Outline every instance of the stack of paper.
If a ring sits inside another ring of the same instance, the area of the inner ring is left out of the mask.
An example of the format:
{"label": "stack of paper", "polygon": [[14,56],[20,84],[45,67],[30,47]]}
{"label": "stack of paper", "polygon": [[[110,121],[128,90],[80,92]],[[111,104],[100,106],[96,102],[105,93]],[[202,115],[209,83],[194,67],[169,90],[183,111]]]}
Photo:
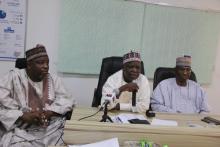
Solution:
{"label": "stack of paper", "polygon": [[151,123],[151,125],[155,125],[166,126],[178,126],[178,123],[176,121],[170,120],[166,120],[158,119],[154,118]]}
{"label": "stack of paper", "polygon": [[120,123],[129,123],[128,119],[129,120],[134,119],[147,120],[143,115],[137,114],[132,114],[122,113],[116,116],[113,116],[111,117],[113,121],[113,122]]}

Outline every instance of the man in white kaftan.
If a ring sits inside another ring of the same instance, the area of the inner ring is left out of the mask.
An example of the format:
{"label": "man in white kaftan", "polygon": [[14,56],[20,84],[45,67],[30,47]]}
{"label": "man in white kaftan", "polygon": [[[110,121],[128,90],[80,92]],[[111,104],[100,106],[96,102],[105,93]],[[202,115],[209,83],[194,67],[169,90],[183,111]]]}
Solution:
{"label": "man in white kaftan", "polygon": [[[72,109],[74,102],[70,94],[68,94],[60,80],[57,76],[46,73],[48,70],[48,59],[47,54],[45,57],[46,52],[43,46],[36,46],[38,47],[31,49],[35,51],[41,48],[41,51],[30,55],[26,54],[26,58],[34,61],[37,66],[42,65],[44,69],[45,74],[41,80],[37,82],[32,80],[31,74],[28,71],[29,66],[25,69],[17,70],[19,69],[12,70],[4,77],[0,80],[0,121],[3,127],[4,131],[0,141],[0,147],[43,147],[51,145],[62,145],[63,143],[62,137],[65,120],[64,114]],[[33,71],[40,76],[42,73],[37,73],[37,70]]]}
{"label": "man in white kaftan", "polygon": [[177,58],[176,63],[176,78],[171,78],[161,81],[157,86],[153,92],[151,98],[151,106],[154,111],[162,112],[181,113],[201,113],[208,112],[208,106],[206,98],[206,94],[204,90],[201,88],[199,84],[189,79],[191,72],[191,58],[187,56],[188,57],[181,57]]}
{"label": "man in white kaftan", "polygon": [[[123,60],[123,69],[115,73],[107,79],[107,80],[103,87],[102,92],[102,104],[106,100],[106,96],[111,95],[113,95],[113,106],[110,106],[110,108],[113,107],[113,109],[131,111],[136,112],[144,112],[149,108],[150,98],[150,88],[148,80],[144,75],[140,73],[141,66],[141,62],[139,53],[134,52],[130,52],[130,53],[124,55]],[[135,110],[133,109],[132,104],[132,92],[136,91],[136,105]],[[118,109],[117,105],[119,105]]]}

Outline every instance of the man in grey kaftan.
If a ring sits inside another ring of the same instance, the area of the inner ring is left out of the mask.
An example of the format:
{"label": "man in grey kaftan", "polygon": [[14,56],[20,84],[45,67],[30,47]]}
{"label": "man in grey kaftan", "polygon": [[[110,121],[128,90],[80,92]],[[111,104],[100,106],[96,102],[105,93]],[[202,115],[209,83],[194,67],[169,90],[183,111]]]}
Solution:
{"label": "man in grey kaftan", "polygon": [[182,86],[177,85],[176,80],[176,78],[169,78],[171,79],[162,80],[164,81],[160,82],[154,91],[152,95],[151,101],[151,105],[154,111],[165,112],[170,112],[177,113],[175,112],[190,113],[196,113],[207,112],[208,108],[206,100],[206,95],[204,91],[199,85],[199,84],[193,81],[189,80],[187,82],[187,86],[184,87]]}
{"label": "man in grey kaftan", "polygon": [[171,78],[161,81],[157,86],[153,92],[151,98],[151,106],[154,112],[155,111],[161,112],[182,113],[198,113],[209,112],[206,98],[206,94],[199,84],[189,79],[191,72],[191,58],[187,56],[188,57],[181,57],[177,58],[176,63],[176,78]]}

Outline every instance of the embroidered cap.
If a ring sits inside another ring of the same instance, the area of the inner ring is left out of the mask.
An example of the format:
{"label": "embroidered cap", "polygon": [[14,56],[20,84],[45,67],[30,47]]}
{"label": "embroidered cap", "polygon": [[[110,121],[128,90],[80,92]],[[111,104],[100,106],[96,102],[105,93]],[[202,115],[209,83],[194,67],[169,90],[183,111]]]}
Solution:
{"label": "embroidered cap", "polygon": [[128,53],[123,56],[123,64],[127,63],[128,62],[136,61],[141,62],[140,53],[134,52],[132,51]]}
{"label": "embroidered cap", "polygon": [[48,56],[46,50],[44,46],[40,44],[37,44],[36,47],[35,47],[31,49],[26,51],[26,57],[27,61],[31,61],[30,60],[44,56]]}
{"label": "embroidered cap", "polygon": [[191,67],[191,56],[185,55],[181,57],[177,57],[176,60],[176,66],[186,66]]}

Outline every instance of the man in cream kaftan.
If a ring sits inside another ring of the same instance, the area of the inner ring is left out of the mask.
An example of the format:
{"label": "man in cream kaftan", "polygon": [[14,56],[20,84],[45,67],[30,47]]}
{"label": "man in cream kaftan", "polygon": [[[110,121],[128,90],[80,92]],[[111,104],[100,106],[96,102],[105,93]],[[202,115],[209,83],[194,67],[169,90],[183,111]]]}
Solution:
{"label": "man in cream kaftan", "polygon": [[[48,73],[43,76],[42,80],[37,82],[32,80],[28,74],[28,69],[24,69],[20,70],[16,69],[10,71],[6,76],[1,79],[0,84],[0,122],[4,128],[2,128],[4,131],[0,141],[0,147],[42,147],[52,145],[63,145],[62,137],[63,133],[63,128],[65,120],[64,114],[72,109],[74,102],[70,95],[68,95],[59,78],[56,76]],[[42,54],[39,54],[37,61],[41,64],[45,61],[42,57]],[[39,46],[33,49],[37,50]],[[26,55],[28,60],[29,56]]]}

